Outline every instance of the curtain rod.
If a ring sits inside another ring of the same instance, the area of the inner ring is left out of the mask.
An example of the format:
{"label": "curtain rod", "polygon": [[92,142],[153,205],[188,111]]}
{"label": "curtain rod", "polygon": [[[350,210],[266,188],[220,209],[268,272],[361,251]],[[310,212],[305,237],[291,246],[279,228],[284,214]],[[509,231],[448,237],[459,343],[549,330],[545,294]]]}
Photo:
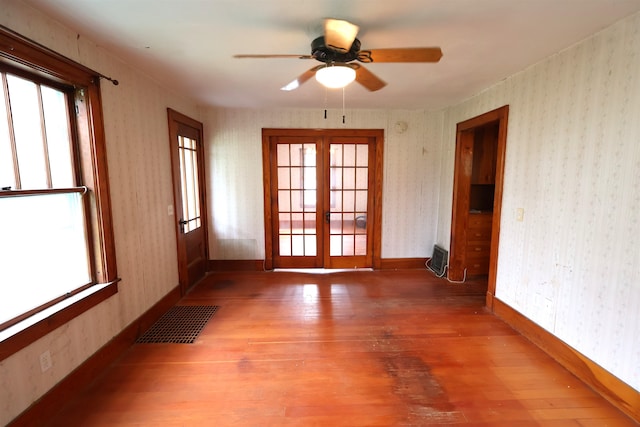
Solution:
{"label": "curtain rod", "polygon": [[39,43],[34,40],[24,36],[9,28],[3,25],[0,25],[0,29],[6,34],[14,38],[23,43],[29,44],[40,49],[45,51],[52,56],[61,61],[79,68],[88,73],[109,81],[115,86],[119,85],[119,81],[96,71],[82,64],[55,51],[50,48]]}

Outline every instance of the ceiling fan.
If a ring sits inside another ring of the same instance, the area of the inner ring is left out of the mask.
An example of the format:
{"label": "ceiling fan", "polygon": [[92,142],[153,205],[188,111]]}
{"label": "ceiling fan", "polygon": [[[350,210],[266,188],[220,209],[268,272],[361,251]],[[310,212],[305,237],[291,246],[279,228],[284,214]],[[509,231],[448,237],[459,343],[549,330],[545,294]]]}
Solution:
{"label": "ceiling fan", "polygon": [[[308,70],[280,89],[285,90],[294,90],[314,76],[323,84],[328,87],[343,87],[355,80],[370,91],[377,91],[387,84],[363,66],[355,62],[366,63],[382,62],[391,63],[425,63],[438,62],[442,56],[442,50],[438,47],[394,48],[361,50],[361,41],[356,38],[359,27],[345,20],[331,19],[324,19],[324,36],[318,37],[311,42],[311,55],[299,55],[277,54],[256,55],[248,54],[234,55],[235,58],[285,58],[314,59],[323,63]],[[337,83],[323,82],[323,74],[330,74],[334,72],[348,74],[345,81]]]}

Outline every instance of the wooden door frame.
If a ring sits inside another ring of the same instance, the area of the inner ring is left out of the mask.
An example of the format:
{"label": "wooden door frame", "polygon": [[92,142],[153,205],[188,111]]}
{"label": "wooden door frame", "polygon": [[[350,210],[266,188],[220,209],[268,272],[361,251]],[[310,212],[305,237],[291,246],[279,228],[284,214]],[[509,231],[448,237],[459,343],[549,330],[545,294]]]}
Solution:
{"label": "wooden door frame", "polygon": [[208,226],[208,217],[206,189],[206,180],[204,156],[204,141],[203,124],[189,117],[170,108],[167,108],[167,112],[169,125],[169,141],[171,150],[170,154],[172,173],[172,183],[174,202],[174,216],[176,235],[176,242],[180,291],[182,296],[186,294],[189,288],[189,283],[188,264],[185,241],[182,235],[179,219],[181,214],[178,208],[177,194],[181,193],[180,170],[180,165],[175,163],[176,157],[173,150],[177,149],[176,143],[173,139],[173,135],[177,135],[180,124],[196,129],[200,137],[200,150],[197,150],[199,190],[200,190],[200,205],[201,225],[204,236],[204,255],[207,265],[209,261]]}
{"label": "wooden door frame", "polygon": [[488,283],[486,298],[486,306],[493,310],[493,298],[495,294],[500,230],[500,224],[504,177],[504,167],[506,148],[508,119],[509,105],[501,107],[457,124],[456,131],[456,148],[455,159],[450,249],[449,262],[449,278],[453,280],[462,280],[464,276],[464,264],[461,260],[465,251],[466,241],[466,221],[469,205],[469,191],[464,181],[464,168],[469,166],[462,163],[464,140],[470,136],[472,130],[494,122],[498,122],[498,129],[496,159],[496,169],[490,252]]}
{"label": "wooden door frame", "polygon": [[375,139],[375,172],[373,194],[374,203],[372,232],[373,246],[373,269],[381,269],[381,242],[382,220],[382,194],[384,130],[379,129],[294,129],[262,128],[263,185],[264,189],[264,217],[265,239],[265,261],[264,266],[267,271],[273,269],[273,229],[272,206],[276,201],[277,194],[272,194],[270,147],[272,139],[285,136],[310,137],[371,137]]}

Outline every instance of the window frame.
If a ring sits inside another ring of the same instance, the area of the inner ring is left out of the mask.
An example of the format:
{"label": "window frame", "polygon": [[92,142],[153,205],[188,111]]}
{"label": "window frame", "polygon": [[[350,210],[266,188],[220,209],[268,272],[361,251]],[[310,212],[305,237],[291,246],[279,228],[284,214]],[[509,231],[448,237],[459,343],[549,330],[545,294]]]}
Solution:
{"label": "window frame", "polygon": [[[0,62],[10,73],[26,75],[35,81],[39,79],[52,86],[56,84],[75,88],[75,99],[69,101],[75,104],[76,115],[70,118],[71,125],[75,127],[72,131],[72,138],[76,138],[74,151],[77,158],[75,174],[81,185],[87,188],[85,206],[88,235],[89,256],[92,267],[92,286],[76,293],[41,312],[0,332],[0,361],[6,358],[117,293],[119,280],[117,272],[106,154],[106,147],[100,87],[100,74],[4,27],[0,27]],[[12,195],[33,193],[33,190],[14,190]]]}

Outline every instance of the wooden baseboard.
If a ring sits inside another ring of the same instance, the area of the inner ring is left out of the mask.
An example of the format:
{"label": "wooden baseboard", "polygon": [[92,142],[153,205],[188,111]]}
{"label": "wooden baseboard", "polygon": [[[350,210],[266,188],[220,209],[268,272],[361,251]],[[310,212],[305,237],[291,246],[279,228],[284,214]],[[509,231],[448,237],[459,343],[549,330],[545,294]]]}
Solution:
{"label": "wooden baseboard", "polygon": [[58,412],[71,397],[80,393],[87,387],[135,342],[138,337],[148,329],[166,312],[180,300],[180,288],[173,288],[169,293],[90,357],[83,363],[11,422],[10,427],[34,426],[42,424],[42,420],[48,419]]}
{"label": "wooden baseboard", "polygon": [[491,300],[494,314],[495,314],[548,354],[569,371],[622,411],[635,420],[640,422],[640,393],[585,356],[562,341],[558,338],[494,296],[486,298]]}
{"label": "wooden baseboard", "polygon": [[380,269],[384,270],[401,269],[426,269],[425,262],[430,258],[386,258],[380,260]]}
{"label": "wooden baseboard", "polygon": [[[264,268],[264,260],[209,260],[209,271],[262,271]],[[379,268],[384,270],[401,269],[413,269],[426,268],[425,263],[429,258],[388,258],[386,259],[381,259]]]}
{"label": "wooden baseboard", "polygon": [[260,271],[264,270],[264,260],[209,260],[208,266],[210,271]]}

